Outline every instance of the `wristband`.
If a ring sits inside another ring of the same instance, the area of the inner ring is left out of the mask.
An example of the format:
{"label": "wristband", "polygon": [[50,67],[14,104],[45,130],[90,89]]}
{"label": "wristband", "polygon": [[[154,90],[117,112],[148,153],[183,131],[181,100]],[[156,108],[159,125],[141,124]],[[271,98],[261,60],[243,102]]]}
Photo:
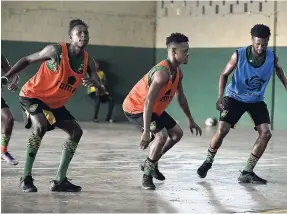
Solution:
{"label": "wristband", "polygon": [[8,82],[8,78],[4,76],[2,77],[1,78],[1,84],[2,82],[2,80],[5,79],[7,81],[2,84],[5,84],[5,86]]}

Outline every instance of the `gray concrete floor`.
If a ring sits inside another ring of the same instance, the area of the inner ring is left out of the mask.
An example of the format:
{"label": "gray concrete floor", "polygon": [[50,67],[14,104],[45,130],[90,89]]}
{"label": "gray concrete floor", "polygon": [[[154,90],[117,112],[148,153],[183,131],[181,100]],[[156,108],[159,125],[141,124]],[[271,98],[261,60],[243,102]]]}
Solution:
{"label": "gray concrete floor", "polygon": [[15,124],[15,128],[9,149],[20,162],[18,166],[11,166],[2,161],[2,169],[1,210],[5,213],[12,212],[23,213],[48,212],[91,213],[99,212],[134,213],[203,213],[257,213],[276,212],[287,213],[287,166],[287,137],[286,131],[274,131],[272,139],[265,153],[255,169],[256,173],[270,182],[266,185],[241,185],[237,183],[239,172],[243,168],[250,153],[253,143],[257,137],[257,133],[251,129],[238,129],[231,132],[226,139],[215,160],[213,167],[205,179],[198,178],[196,171],[205,158],[209,142],[214,131],[213,129],[205,129],[202,137],[192,136],[186,128],[182,141],[166,154],[159,163],[160,168],[167,178],[164,182],[155,181],[157,187],[155,191],[141,190],[141,180],[142,174],[138,166],[146,157],[147,152],[138,148],[140,133],[133,127],[128,124],[103,124],[83,123],[84,134],[70,168],[68,175],[74,183],[82,186],[83,191],[79,193],[49,193],[49,182],[55,175],[60,159],[62,145],[66,137],[65,133],[60,130],[55,130],[46,134],[39,151],[34,165],[33,174],[38,191],[37,193],[24,193],[18,188],[19,180],[23,172],[25,150],[30,131],[22,128],[22,124]]}

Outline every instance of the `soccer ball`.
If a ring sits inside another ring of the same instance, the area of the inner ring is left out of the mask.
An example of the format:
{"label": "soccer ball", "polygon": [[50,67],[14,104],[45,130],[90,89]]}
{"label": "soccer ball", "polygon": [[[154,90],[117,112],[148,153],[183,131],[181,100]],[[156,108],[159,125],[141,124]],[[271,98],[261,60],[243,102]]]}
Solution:
{"label": "soccer ball", "polygon": [[216,118],[207,118],[205,121],[205,125],[208,127],[216,126],[218,122]]}

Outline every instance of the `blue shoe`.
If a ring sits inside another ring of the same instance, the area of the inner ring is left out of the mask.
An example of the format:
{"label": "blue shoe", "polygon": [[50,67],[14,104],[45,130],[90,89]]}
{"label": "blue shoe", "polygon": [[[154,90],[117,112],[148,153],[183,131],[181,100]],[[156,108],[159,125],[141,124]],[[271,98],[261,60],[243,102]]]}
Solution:
{"label": "blue shoe", "polygon": [[19,162],[13,158],[11,154],[8,152],[3,153],[1,154],[1,158],[5,160],[8,164],[15,165],[17,165]]}

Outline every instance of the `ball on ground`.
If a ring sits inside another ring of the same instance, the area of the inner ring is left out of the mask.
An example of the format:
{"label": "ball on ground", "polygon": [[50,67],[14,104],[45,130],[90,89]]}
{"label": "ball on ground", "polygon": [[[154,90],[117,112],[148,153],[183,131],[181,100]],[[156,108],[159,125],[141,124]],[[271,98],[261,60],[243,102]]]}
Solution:
{"label": "ball on ground", "polygon": [[208,127],[216,126],[218,122],[219,121],[215,118],[207,118],[205,121],[205,125]]}

